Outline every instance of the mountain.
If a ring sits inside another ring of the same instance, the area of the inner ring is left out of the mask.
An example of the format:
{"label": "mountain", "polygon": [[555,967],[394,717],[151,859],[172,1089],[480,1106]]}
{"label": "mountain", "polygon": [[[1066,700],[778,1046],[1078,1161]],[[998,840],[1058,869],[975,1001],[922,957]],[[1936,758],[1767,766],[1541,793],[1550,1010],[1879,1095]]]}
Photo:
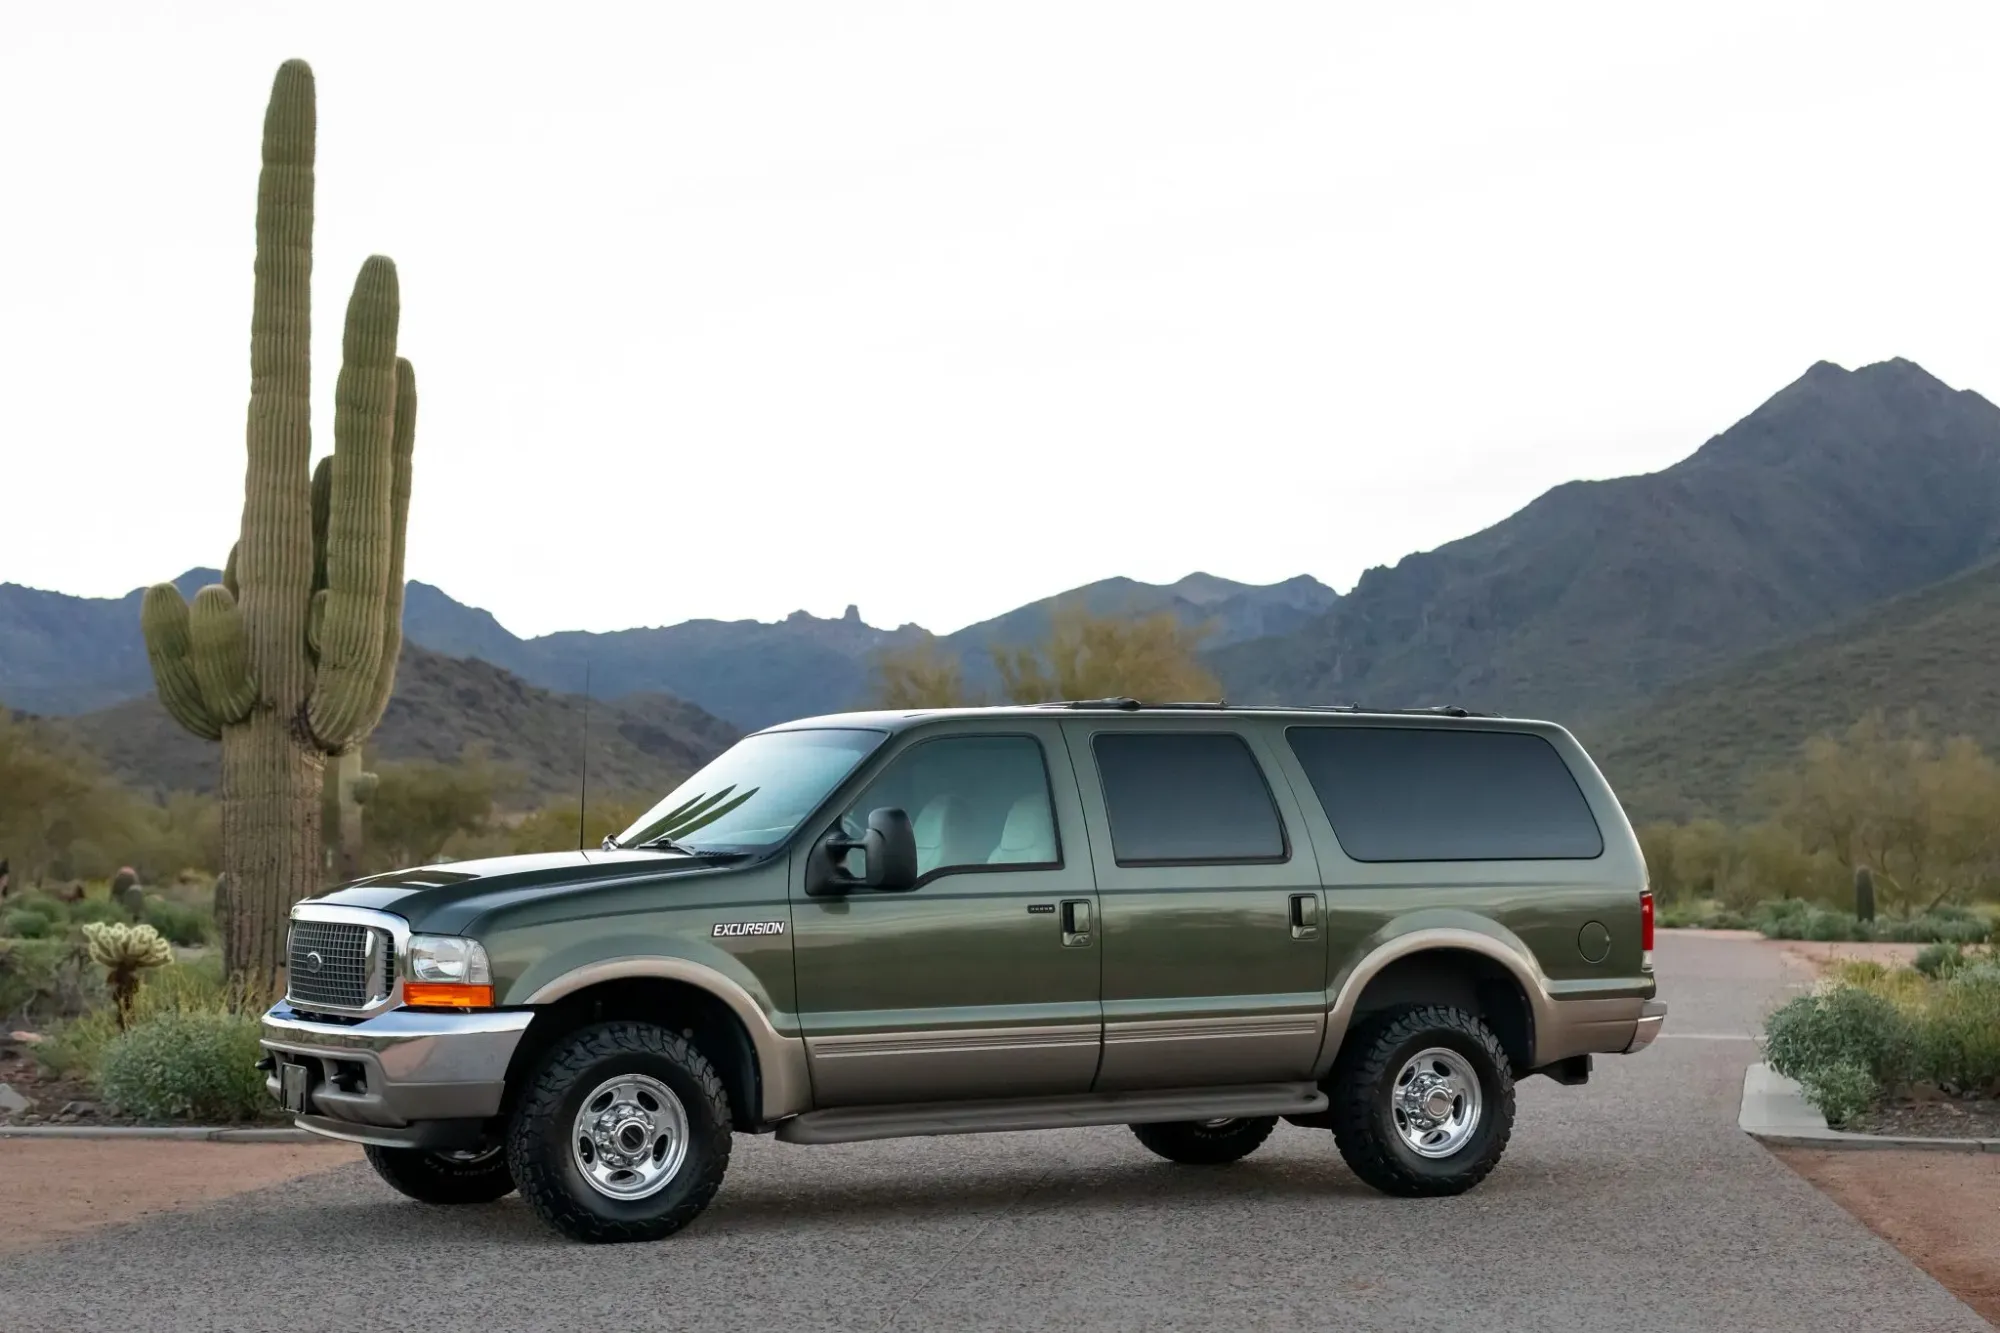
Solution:
{"label": "mountain", "polygon": [[1403,705],[1451,704],[1569,719],[1636,704],[1674,679],[1821,626],[1869,604],[1950,577],[2000,549],[2000,409],[1973,392],[1954,390],[1909,361],[1895,360],[1848,371],[1824,361],[1679,464],[1649,475],[1562,485],[1481,533],[1367,572],[1332,609],[1290,635],[1234,644],[1214,655],[1231,698]]}
{"label": "mountain", "polygon": [[[853,606],[840,618],[819,618],[799,611],[778,622],[704,620],[602,633],[569,631],[523,640],[486,611],[460,603],[433,585],[412,581],[405,590],[405,640],[448,657],[478,659],[546,690],[583,692],[598,700],[636,693],[672,694],[747,730],[794,717],[854,708],[868,699],[873,658],[882,650],[926,636],[916,625],[888,631],[865,624]],[[0,702],[36,714],[80,713],[148,693],[152,682],[138,631],[139,591],[119,599],[89,599],[0,584]],[[1212,623],[1211,645],[1286,632],[1335,603],[1337,595],[1308,576],[1260,587],[1197,573],[1168,586],[1115,578],[1075,589],[946,636],[944,643],[967,658],[968,674],[982,681],[991,670],[987,644],[1030,641],[1040,635],[1056,602],[1075,598],[1098,612],[1172,612],[1190,623]],[[215,570],[192,570],[176,581],[188,595],[220,577]]]}
{"label": "mountain", "polygon": [[1169,612],[1185,624],[1209,627],[1203,650],[1211,652],[1235,643],[1290,633],[1332,608],[1340,599],[1339,594],[1305,574],[1271,585],[1249,585],[1198,572],[1170,584],[1153,585],[1126,578],[1105,579],[1030,604],[943,637],[939,642],[964,660],[968,682],[983,687],[997,682],[989,651],[995,646],[1029,644],[1040,641],[1048,630],[1057,606],[1080,606],[1093,615],[1149,616]]}
{"label": "mountain", "polygon": [[[581,773],[585,701],[581,695],[548,692],[486,662],[448,657],[406,644],[390,704],[365,750],[368,760],[457,760],[470,746],[484,747],[492,760],[518,770],[524,780],[519,799],[532,804],[577,793]],[[684,700],[658,694],[632,694],[611,701],[589,701],[589,778],[592,791],[636,795],[661,794],[735,740],[738,730]],[[214,791],[219,781],[218,748],[181,730],[150,693],[101,710],[49,721],[103,761],[123,782],[156,790]]]}
{"label": "mountain", "polygon": [[[119,598],[88,598],[0,583],[0,700],[12,708],[35,714],[67,714],[104,707],[152,689],[150,672],[138,627],[143,588]],[[222,577],[219,570],[192,569],[174,581],[186,597]]]}
{"label": "mountain", "polygon": [[1820,631],[1773,646],[1721,669],[1679,681],[1642,708],[1579,724],[1577,730],[1636,820],[1710,815],[1734,817],[1757,813],[1756,782],[1761,775],[1792,762],[1813,735],[1842,732],[1865,712],[1878,708],[1893,719],[1913,712],[1934,735],[1970,735],[1992,754],[2000,750],[2000,561],[1992,561],[1952,579],[1879,604]]}

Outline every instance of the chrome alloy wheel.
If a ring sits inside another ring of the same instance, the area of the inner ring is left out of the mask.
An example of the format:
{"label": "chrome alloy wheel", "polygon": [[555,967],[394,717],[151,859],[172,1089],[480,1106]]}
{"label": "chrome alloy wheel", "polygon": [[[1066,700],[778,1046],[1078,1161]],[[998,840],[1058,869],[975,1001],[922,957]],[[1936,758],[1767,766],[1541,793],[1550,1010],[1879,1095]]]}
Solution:
{"label": "chrome alloy wheel", "polygon": [[1448,1158],[1464,1148],[1481,1123],[1482,1095],[1479,1078],[1468,1059],[1453,1048],[1435,1047],[1420,1051],[1406,1062],[1397,1076],[1391,1095],[1391,1108],[1396,1126],[1406,1145],[1419,1156],[1431,1159]]}
{"label": "chrome alloy wheel", "polygon": [[690,1134],[688,1115],[678,1097],[660,1081],[642,1074],[621,1074],[602,1083],[586,1098],[574,1119],[570,1138],[573,1160],[584,1179],[602,1196],[623,1202],[644,1199],[658,1192],[674,1179],[686,1159]]}

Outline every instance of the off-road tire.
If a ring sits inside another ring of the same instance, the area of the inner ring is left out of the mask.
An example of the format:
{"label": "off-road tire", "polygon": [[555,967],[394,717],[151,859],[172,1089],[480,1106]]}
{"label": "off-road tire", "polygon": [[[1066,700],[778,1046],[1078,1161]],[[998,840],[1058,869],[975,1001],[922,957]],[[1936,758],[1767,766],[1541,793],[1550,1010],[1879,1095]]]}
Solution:
{"label": "off-road tire", "polygon": [[[1376,1014],[1347,1038],[1329,1084],[1330,1114],[1337,1145],[1348,1166],[1363,1181],[1383,1193],[1407,1198],[1458,1195],[1478,1185],[1498,1163],[1510,1138],[1516,1106],[1510,1062],[1499,1040],[1478,1016],[1444,1006],[1416,1006]],[[1393,1082],[1409,1058],[1430,1047],[1447,1047],[1466,1057],[1480,1082],[1483,1105],[1480,1123],[1466,1144],[1448,1158],[1425,1158],[1406,1145],[1393,1117]]]}
{"label": "off-road tire", "polygon": [[1218,1126],[1196,1121],[1141,1124],[1129,1126],[1136,1138],[1151,1151],[1168,1160],[1189,1165],[1222,1165],[1239,1160],[1257,1149],[1273,1133],[1277,1117],[1232,1118]]}
{"label": "off-road tire", "polygon": [[372,1167],[385,1182],[404,1195],[424,1203],[440,1205],[476,1204],[495,1201],[513,1192],[515,1188],[504,1150],[469,1161],[429,1150],[366,1145],[365,1154]]}
{"label": "off-road tire", "polygon": [[[521,1195],[544,1222],[573,1239],[594,1243],[652,1241],[674,1234],[701,1213],[717,1192],[729,1163],[732,1119],[726,1090],[708,1059],[686,1038],[650,1024],[622,1021],[589,1025],[557,1040],[518,1099],[508,1131],[506,1156]],[[568,1137],[583,1100],[606,1080],[620,1073],[641,1073],[663,1082],[683,1104],[689,1130],[686,1158],[671,1181],[656,1194],[637,1200],[616,1200],[594,1190],[576,1167]]]}

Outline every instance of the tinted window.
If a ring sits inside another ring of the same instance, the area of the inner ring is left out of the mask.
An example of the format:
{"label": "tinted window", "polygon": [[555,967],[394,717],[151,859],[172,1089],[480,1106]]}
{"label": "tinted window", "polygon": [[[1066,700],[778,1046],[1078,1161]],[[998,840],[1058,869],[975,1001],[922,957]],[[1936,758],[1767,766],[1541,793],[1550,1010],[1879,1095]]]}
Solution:
{"label": "tinted window", "polygon": [[1603,852],[1603,838],[1582,794],[1562,758],[1548,742],[1533,734],[1432,729],[1295,727],[1287,735],[1344,851],[1358,862],[1541,859],[1590,859]]}
{"label": "tinted window", "polygon": [[1265,779],[1245,741],[1227,733],[1101,733],[1094,739],[1094,751],[1103,788],[1115,857],[1120,864],[1174,862],[1283,861],[1287,851],[1281,823]]}
{"label": "tinted window", "polygon": [[944,737],[916,744],[893,760],[856,800],[843,821],[849,836],[860,837],[870,811],[883,807],[902,808],[913,820],[920,876],[943,870],[1000,865],[1018,869],[1053,868],[1061,862],[1046,770],[1040,743],[1025,736]]}

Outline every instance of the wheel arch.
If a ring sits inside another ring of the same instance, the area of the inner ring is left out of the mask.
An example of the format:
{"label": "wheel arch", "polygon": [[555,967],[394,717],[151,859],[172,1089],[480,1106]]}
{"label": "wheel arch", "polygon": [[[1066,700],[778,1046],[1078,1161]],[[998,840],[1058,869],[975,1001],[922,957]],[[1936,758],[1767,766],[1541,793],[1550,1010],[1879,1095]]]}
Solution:
{"label": "wheel arch", "polygon": [[620,1019],[646,1021],[693,1032],[696,1043],[717,1067],[730,1098],[736,1128],[750,1131],[811,1108],[803,1040],[779,1033],[753,997],[738,983],[714,969],[687,960],[668,958],[619,958],[589,964],[552,979],[530,995],[526,1003],[538,1011],[517,1048],[507,1076],[510,1095],[558,1037],[587,1022]]}
{"label": "wheel arch", "polygon": [[1543,978],[1526,952],[1482,931],[1457,927],[1431,927],[1400,935],[1379,944],[1350,971],[1329,1011],[1325,1038],[1315,1072],[1322,1079],[1330,1072],[1346,1036],[1366,1014],[1405,1003],[1450,1003],[1482,1016],[1494,1030],[1520,1075],[1536,1067],[1537,1049],[1552,1020],[1552,1003]]}

